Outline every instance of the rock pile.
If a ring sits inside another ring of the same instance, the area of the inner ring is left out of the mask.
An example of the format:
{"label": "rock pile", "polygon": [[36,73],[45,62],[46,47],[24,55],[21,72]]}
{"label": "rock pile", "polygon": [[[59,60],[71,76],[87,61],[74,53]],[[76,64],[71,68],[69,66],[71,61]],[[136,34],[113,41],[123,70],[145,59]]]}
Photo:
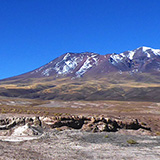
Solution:
{"label": "rock pile", "polygon": [[32,129],[34,135],[38,134],[43,132],[41,128],[57,128],[64,129],[68,128],[73,129],[80,129],[84,131],[101,132],[105,131],[108,132],[115,132],[121,129],[131,129],[136,130],[140,129],[151,130],[151,128],[144,124],[139,122],[137,119],[132,119],[123,121],[123,120],[114,119],[110,118],[106,118],[102,116],[98,117],[93,117],[87,116],[89,117],[79,116],[56,116],[54,117],[28,117],[12,118],[0,119],[0,130],[8,130],[13,128],[17,126],[21,126],[28,125],[29,128]]}

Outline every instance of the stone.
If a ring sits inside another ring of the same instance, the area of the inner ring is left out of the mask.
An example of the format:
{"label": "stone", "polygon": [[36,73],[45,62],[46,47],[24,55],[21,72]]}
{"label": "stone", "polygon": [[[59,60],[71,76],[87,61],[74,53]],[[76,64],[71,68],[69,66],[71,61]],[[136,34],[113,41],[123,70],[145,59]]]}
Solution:
{"label": "stone", "polygon": [[100,122],[97,124],[97,128],[99,132],[107,131],[106,130],[106,124],[104,122]]}

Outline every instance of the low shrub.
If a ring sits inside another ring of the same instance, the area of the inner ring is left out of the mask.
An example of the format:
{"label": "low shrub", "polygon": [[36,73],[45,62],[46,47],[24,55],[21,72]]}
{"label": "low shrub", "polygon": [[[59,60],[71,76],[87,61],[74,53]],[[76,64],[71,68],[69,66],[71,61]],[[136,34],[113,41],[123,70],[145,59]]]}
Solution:
{"label": "low shrub", "polygon": [[106,135],[105,134],[105,138],[108,138],[110,136]]}
{"label": "low shrub", "polygon": [[131,139],[130,139],[126,141],[128,142],[126,143],[131,144],[138,144],[135,140]]}
{"label": "low shrub", "polygon": [[156,134],[158,136],[160,136],[160,131],[157,131]]}

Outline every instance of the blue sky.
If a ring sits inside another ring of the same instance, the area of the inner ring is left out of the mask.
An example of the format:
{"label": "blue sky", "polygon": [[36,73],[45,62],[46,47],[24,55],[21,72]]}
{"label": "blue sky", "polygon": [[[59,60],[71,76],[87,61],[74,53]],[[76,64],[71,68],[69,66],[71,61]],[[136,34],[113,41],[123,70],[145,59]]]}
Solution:
{"label": "blue sky", "polygon": [[86,52],[84,51],[95,52],[101,54],[114,53],[112,52],[119,53],[127,50],[131,50],[141,46],[146,46],[154,48],[160,48],[160,0],[0,0],[0,59],[1,57],[0,66],[0,79],[21,74],[30,71],[47,63],[57,57],[67,52]]}

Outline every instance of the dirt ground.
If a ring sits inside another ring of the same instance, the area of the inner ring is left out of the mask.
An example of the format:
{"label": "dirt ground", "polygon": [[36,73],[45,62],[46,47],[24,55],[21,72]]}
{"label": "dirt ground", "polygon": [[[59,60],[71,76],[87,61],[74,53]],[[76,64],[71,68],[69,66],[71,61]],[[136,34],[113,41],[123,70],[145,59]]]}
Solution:
{"label": "dirt ground", "polygon": [[146,124],[151,127],[152,131],[155,132],[159,132],[160,134],[160,103],[154,102],[144,102],[124,101],[65,101],[50,101],[50,102],[46,104],[38,105],[35,107],[45,107],[49,108],[50,112],[52,112],[52,109],[57,112],[59,113],[66,114],[66,113],[80,115],[87,115],[85,116],[92,115],[104,115],[105,117],[109,117],[123,120],[126,119],[137,119],[141,122]]}
{"label": "dirt ground", "polygon": [[13,114],[17,114],[36,115],[43,116],[70,115],[84,115],[88,116],[89,115],[93,115],[97,116],[99,115],[103,115],[107,117],[112,117],[118,119],[137,119],[141,122],[146,124],[151,127],[152,131],[155,132],[160,132],[160,103],[156,102],[146,102],[124,101],[63,101],[33,100],[29,99],[13,98],[8,98],[0,97],[0,112],[3,115],[7,113],[13,115]]}
{"label": "dirt ground", "polygon": [[[105,159],[112,160],[143,160],[141,159],[150,160],[160,160],[160,136],[142,136],[125,134],[117,133],[119,132],[113,133],[99,133],[83,132],[79,130],[70,130],[58,131],[55,129],[52,130],[46,130],[45,134],[41,138],[33,140],[28,141],[16,142],[8,142],[0,141],[0,159],[5,160],[26,160],[30,159],[35,160],[69,160],[67,159],[74,160],[107,160]],[[136,144],[130,144],[126,141],[131,140],[135,140]]]}
{"label": "dirt ground", "polygon": [[[62,131],[54,129],[46,129],[41,136],[32,137],[31,140],[16,141],[6,141],[0,140],[0,160],[26,160],[30,159],[37,160],[71,160],[75,159],[80,160],[107,160],[105,159],[114,160],[143,160],[141,159],[150,160],[160,160],[160,103],[152,102],[141,102],[119,101],[70,101],[66,102],[62,101],[47,101],[42,103],[41,101],[33,101],[25,99],[16,99],[12,98],[6,99],[1,98],[0,100],[1,118],[8,116],[32,116],[39,115],[41,116],[47,114],[48,116],[57,115],[93,115],[95,116],[102,115],[113,118],[120,119],[130,119],[135,118],[139,121],[144,123],[151,128],[153,134],[142,133],[141,130],[135,131],[131,130],[127,131],[122,130],[118,132],[111,133],[111,132],[94,133],[90,132],[86,132],[79,130],[64,130]],[[133,140],[137,143],[133,144],[130,144],[126,141]],[[21,108],[23,114],[19,112]]]}

